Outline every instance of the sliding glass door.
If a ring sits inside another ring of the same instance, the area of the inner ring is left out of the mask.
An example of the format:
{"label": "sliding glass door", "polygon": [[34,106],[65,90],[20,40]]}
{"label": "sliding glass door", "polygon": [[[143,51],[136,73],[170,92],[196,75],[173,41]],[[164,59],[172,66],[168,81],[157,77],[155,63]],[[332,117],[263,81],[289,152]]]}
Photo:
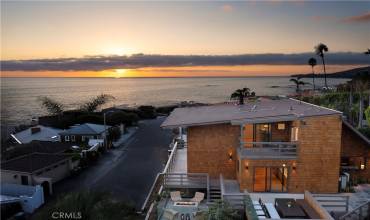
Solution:
{"label": "sliding glass door", "polygon": [[288,174],[288,168],[286,167],[255,167],[254,170],[254,177],[253,181],[254,191],[257,192],[287,192]]}

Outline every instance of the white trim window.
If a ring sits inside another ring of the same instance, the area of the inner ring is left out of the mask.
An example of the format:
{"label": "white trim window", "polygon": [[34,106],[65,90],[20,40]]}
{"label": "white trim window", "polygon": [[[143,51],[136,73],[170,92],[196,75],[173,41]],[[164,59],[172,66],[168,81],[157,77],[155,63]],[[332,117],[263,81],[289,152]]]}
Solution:
{"label": "white trim window", "polygon": [[81,139],[83,143],[85,140],[85,136],[82,136]]}
{"label": "white trim window", "polygon": [[299,128],[297,127],[292,127],[291,130],[291,141],[298,141]]}
{"label": "white trim window", "polygon": [[76,141],[75,136],[76,135],[71,135],[71,141],[74,142]]}
{"label": "white trim window", "polygon": [[70,138],[67,134],[65,137],[65,141],[68,142],[70,141]]}

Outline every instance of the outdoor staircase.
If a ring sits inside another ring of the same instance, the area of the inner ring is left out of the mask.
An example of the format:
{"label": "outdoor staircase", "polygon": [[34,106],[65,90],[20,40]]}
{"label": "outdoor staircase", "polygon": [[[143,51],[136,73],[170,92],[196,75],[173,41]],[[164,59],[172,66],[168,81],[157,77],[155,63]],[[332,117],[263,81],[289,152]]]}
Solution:
{"label": "outdoor staircase", "polygon": [[210,182],[210,197],[208,202],[210,205],[214,204],[217,200],[221,200],[221,192],[220,183],[218,179],[212,179]]}

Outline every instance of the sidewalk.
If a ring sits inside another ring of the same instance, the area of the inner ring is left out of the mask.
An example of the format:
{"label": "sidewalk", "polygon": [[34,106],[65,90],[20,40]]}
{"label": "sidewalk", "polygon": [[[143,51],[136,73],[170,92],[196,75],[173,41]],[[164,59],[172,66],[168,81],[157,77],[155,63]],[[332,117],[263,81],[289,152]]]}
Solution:
{"label": "sidewalk", "polygon": [[125,144],[125,143],[138,129],[138,127],[130,127],[127,129],[127,133],[126,133],[122,135],[121,135],[120,139],[116,140],[118,141],[112,142],[114,148],[117,148]]}

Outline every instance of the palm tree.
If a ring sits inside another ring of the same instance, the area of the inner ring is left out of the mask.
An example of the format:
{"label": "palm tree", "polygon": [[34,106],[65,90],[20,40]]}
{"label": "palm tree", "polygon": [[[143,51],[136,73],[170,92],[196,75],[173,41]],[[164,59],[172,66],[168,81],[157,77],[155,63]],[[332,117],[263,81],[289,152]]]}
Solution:
{"label": "palm tree", "polygon": [[115,99],[113,96],[106,94],[102,94],[95,97],[93,98],[89,101],[85,103],[80,106],[80,110],[90,113],[96,111],[98,108],[99,107]]}
{"label": "palm tree", "polygon": [[370,55],[370,49],[368,47],[367,51],[364,52],[365,55]]}
{"label": "palm tree", "polygon": [[290,81],[295,83],[296,87],[296,92],[299,92],[300,90],[300,85],[304,85],[308,83],[305,82],[300,80],[300,77],[297,77],[297,79],[290,79]]}
{"label": "palm tree", "polygon": [[318,65],[317,64],[317,62],[315,58],[311,57],[308,61],[308,63],[312,68],[312,72],[313,86],[313,90],[315,90],[315,79],[314,66]]}
{"label": "palm tree", "polygon": [[255,92],[250,92],[250,89],[246,87],[244,88],[235,90],[231,95],[231,98],[229,99],[235,99],[239,100],[239,105],[243,105],[244,103],[244,99],[248,97],[253,97],[255,96]]}
{"label": "palm tree", "polygon": [[50,115],[60,115],[62,114],[64,110],[64,105],[59,102],[48,97],[44,96],[43,97],[39,97],[38,99],[41,103],[42,107],[43,107],[47,110]]}
{"label": "palm tree", "polygon": [[324,55],[326,51],[327,53],[329,49],[328,48],[325,44],[321,43],[319,43],[315,48],[315,53],[319,56],[321,57],[323,65],[324,71],[325,87],[328,88],[327,82],[326,71],[326,69]]}

